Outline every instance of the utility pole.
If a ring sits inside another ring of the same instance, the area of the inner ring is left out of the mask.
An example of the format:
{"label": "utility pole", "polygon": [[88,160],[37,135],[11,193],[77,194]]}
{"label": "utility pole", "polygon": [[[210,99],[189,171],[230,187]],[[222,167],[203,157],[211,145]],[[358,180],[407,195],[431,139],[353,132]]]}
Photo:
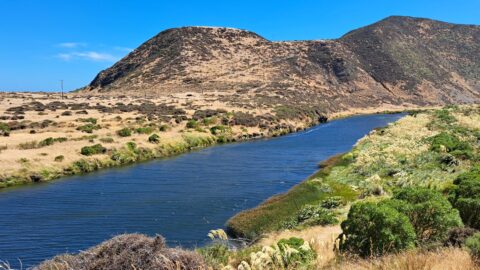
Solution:
{"label": "utility pole", "polygon": [[64,98],[64,91],[63,84],[63,80],[60,80],[61,84],[61,95],[62,101]]}

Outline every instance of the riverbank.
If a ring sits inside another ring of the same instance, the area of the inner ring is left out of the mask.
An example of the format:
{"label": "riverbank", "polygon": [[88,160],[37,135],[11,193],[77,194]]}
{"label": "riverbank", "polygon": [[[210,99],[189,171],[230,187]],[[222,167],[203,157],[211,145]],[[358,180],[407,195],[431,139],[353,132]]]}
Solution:
{"label": "riverbank", "polygon": [[[244,211],[231,218],[227,224],[227,230],[231,235],[251,239],[256,239],[269,232],[297,227],[294,221],[305,205],[318,205],[325,201],[332,200],[337,200],[339,205],[344,205],[334,213],[341,221],[344,217],[349,204],[361,197],[390,194],[396,186],[407,186],[411,185],[432,187],[441,190],[446,189],[458,175],[472,167],[478,157],[477,133],[480,128],[480,116],[478,107],[466,106],[462,107],[453,107],[442,110],[428,110],[411,114],[385,128],[377,129],[357,142],[352,151],[331,158],[321,163],[319,171],[284,194],[277,195],[267,200],[255,208]],[[443,132],[451,132],[455,136],[468,141],[470,150],[466,153],[439,153],[430,149],[431,139]],[[444,123],[450,118],[456,119],[454,128]],[[441,161],[445,159],[452,161]]]}
{"label": "riverbank", "polygon": [[[480,158],[480,106],[452,106],[437,110],[430,110],[411,114],[386,127],[377,129],[358,141],[351,151],[331,158],[321,164],[322,169],[284,194],[272,197],[256,208],[241,213],[229,220],[229,228],[238,230],[234,233],[257,240],[252,246],[236,251],[229,251],[222,240],[224,236],[218,231],[212,234],[215,240],[211,246],[197,250],[203,257],[208,266],[214,269],[251,269],[267,263],[292,269],[372,269],[414,269],[418,268],[437,269],[478,269],[473,258],[466,249],[447,245],[464,245],[465,239],[458,238],[440,238],[429,246],[412,246],[400,252],[377,257],[360,259],[347,253],[339,252],[337,238],[341,230],[338,224],[345,219],[351,205],[360,202],[376,202],[389,199],[394,190],[409,187],[422,187],[437,191],[440,196],[455,191],[456,179],[480,179],[479,171],[474,169]],[[460,214],[466,226],[479,226],[468,218],[468,213],[460,209]],[[288,243],[290,252],[285,253],[284,243]],[[453,229],[467,232],[463,227]],[[291,257],[299,251],[301,256]],[[455,208],[462,206],[453,204]],[[442,235],[448,235],[445,230]]]}
{"label": "riverbank", "polygon": [[209,98],[215,101],[215,97],[184,93],[150,99],[128,97],[78,96],[71,94],[63,96],[53,93],[2,93],[0,101],[0,149],[0,188],[23,184],[49,181],[65,176],[91,172],[96,170],[148,160],[176,155],[213,144],[279,136],[305,129],[327,120],[327,116],[333,119],[355,114],[402,111],[415,108],[414,106],[386,106],[379,108],[369,108],[329,114],[310,109],[288,108],[284,106],[275,108],[247,109],[218,102],[208,103]]}

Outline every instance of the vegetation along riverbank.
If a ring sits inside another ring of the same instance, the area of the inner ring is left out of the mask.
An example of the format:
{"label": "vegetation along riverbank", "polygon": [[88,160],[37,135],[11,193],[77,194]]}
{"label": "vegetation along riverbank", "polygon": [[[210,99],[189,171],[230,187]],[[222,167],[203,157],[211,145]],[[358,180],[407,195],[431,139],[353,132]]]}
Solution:
{"label": "vegetation along riverbank", "polygon": [[[478,219],[480,186],[480,106],[450,106],[444,108],[413,113],[384,128],[378,128],[360,140],[350,152],[333,157],[323,162],[319,171],[286,193],[272,197],[257,207],[240,213],[229,220],[227,227],[232,234],[256,240],[251,246],[235,250],[228,249],[228,237],[223,230],[212,230],[209,235],[213,240],[211,245],[195,250],[194,257],[177,257],[173,260],[180,265],[187,265],[194,260],[197,269],[420,269],[478,269],[476,263],[480,249],[480,236],[477,232],[480,227]],[[38,269],[50,269],[74,261],[96,260],[85,255],[62,255],[41,265]]]}
{"label": "vegetation along riverbank", "polygon": [[64,176],[89,172],[110,167],[175,155],[210,145],[266,137],[278,136],[301,130],[325,121],[329,118],[344,117],[348,115],[389,111],[402,111],[412,107],[408,105],[346,110],[338,114],[313,109],[309,107],[281,106],[267,107],[260,109],[233,107],[229,104],[219,102],[209,103],[209,99],[216,100],[215,94],[192,94],[184,93],[147,99],[134,97],[86,96],[71,94],[65,95],[63,100],[59,94],[25,93],[1,93],[0,101],[0,188],[21,184],[49,181]]}

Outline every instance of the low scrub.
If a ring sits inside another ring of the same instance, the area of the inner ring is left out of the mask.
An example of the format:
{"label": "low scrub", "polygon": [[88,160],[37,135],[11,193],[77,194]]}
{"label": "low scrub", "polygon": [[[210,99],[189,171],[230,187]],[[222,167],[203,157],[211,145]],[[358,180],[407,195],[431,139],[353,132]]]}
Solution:
{"label": "low scrub", "polygon": [[453,183],[454,184],[449,193],[449,198],[452,203],[459,211],[462,219],[465,225],[476,229],[480,229],[480,167],[475,167],[468,172],[461,174],[457,178]]}
{"label": "low scrub", "polygon": [[35,267],[36,270],[44,270],[97,269],[109,270],[128,269],[153,269],[176,270],[184,270],[207,269],[204,259],[199,255],[194,252],[176,248],[167,248],[164,238],[160,236],[150,237],[140,234],[125,234],[113,238],[76,255],[68,254],[57,256],[50,260],[46,261]]}
{"label": "low scrub", "polygon": [[87,156],[95,155],[98,154],[102,154],[106,153],[107,149],[100,144],[94,144],[96,145],[82,147],[81,150],[81,154]]}
{"label": "low scrub", "polygon": [[127,128],[123,128],[121,129],[116,132],[118,136],[123,137],[127,137],[131,136],[131,131],[132,133],[131,129]]}
{"label": "low scrub", "polygon": [[78,130],[82,132],[89,133],[93,133],[93,131],[101,129],[102,128],[98,125],[90,123],[77,127],[77,131]]}

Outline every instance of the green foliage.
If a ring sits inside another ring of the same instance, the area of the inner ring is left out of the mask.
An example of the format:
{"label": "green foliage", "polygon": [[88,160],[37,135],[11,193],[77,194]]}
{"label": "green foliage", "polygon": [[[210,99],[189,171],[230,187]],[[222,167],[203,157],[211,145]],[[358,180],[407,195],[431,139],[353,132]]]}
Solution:
{"label": "green foliage", "polygon": [[337,196],[332,196],[334,197],[330,197],[324,200],[322,200],[321,205],[323,208],[330,209],[337,208],[343,205],[344,205],[343,199],[341,197]]}
{"label": "green foliage", "polygon": [[78,119],[78,121],[83,122],[90,123],[94,125],[98,124],[97,123],[97,119],[95,118],[90,117],[88,118],[82,118]]}
{"label": "green foliage", "polygon": [[134,151],[137,147],[136,143],[131,141],[126,143],[127,149],[131,150],[129,151]]}
{"label": "green foliage", "polygon": [[0,135],[3,136],[8,136],[10,135],[10,131],[11,131],[9,126],[8,125],[8,124],[1,122],[0,123]]}
{"label": "green foliage", "polygon": [[62,162],[64,160],[64,156],[62,155],[58,155],[60,156],[56,156],[54,159],[55,162]]}
{"label": "green foliage", "polygon": [[[303,239],[294,237],[287,239],[282,239],[277,242],[277,245],[287,268],[288,269],[298,269],[299,266],[303,265],[307,265],[314,261],[316,257],[316,253],[310,248],[304,248],[305,243]],[[298,252],[291,252],[291,248],[292,248]]]}
{"label": "green foliage", "polygon": [[160,141],[160,136],[156,134],[151,134],[153,135],[149,136],[148,141],[151,143],[158,144]]}
{"label": "green foliage", "polygon": [[116,132],[118,136],[123,137],[127,137],[131,136],[131,129],[127,128],[123,128],[121,129]]}
{"label": "green foliage", "polygon": [[94,130],[97,130],[101,128],[100,126],[95,124],[89,123],[88,124],[81,126],[77,127],[77,131],[78,130],[82,132],[89,133],[93,133]]}
{"label": "green foliage", "polygon": [[93,155],[106,153],[107,149],[100,144],[94,144],[96,145],[82,147],[81,150],[81,154],[87,156]]}
{"label": "green foliage", "polygon": [[164,124],[159,127],[159,131],[164,132],[168,131],[170,128],[168,125]]}
{"label": "green foliage", "polygon": [[223,125],[218,125],[210,128],[210,131],[212,135],[219,135],[232,132],[231,131],[231,128]]}
{"label": "green foliage", "polygon": [[154,128],[150,126],[146,127],[142,127],[135,129],[136,133],[141,134],[152,134],[150,133],[154,132]]}
{"label": "green foliage", "polygon": [[186,127],[186,128],[193,129],[198,127],[199,125],[197,121],[193,119],[192,119],[188,121],[187,120]]}
{"label": "green foliage", "polygon": [[468,238],[467,239],[465,243],[466,246],[469,250],[473,258],[478,261],[480,260],[480,233],[477,233],[472,236]]}
{"label": "green foliage", "polygon": [[306,224],[312,226],[317,225],[321,225],[334,224],[338,222],[337,218],[335,217],[334,213],[329,210],[319,206],[310,205],[306,205],[301,209],[297,215],[297,220],[299,224]]}
{"label": "green foliage", "polygon": [[52,137],[48,137],[50,138],[47,138],[39,142],[38,146],[41,147],[52,145],[54,144],[54,139]]}
{"label": "green foliage", "polygon": [[455,227],[459,227],[463,225],[458,212],[443,195],[438,192],[431,189],[418,187],[401,189],[394,193],[393,199],[390,205],[398,211],[407,215],[415,230],[418,244],[423,245],[431,243],[444,241],[448,234],[448,230]]}
{"label": "green foliage", "polygon": [[380,255],[390,252],[394,252],[415,247],[415,231],[407,216],[401,213],[395,209],[385,204],[379,204],[372,202],[361,202],[352,205],[347,218],[341,225],[343,232],[340,237],[340,251],[347,252],[364,257]]}
{"label": "green foliage", "polygon": [[226,245],[220,243],[217,243],[197,249],[196,251],[204,257],[207,264],[215,269],[220,269],[225,265],[228,263],[229,255],[230,257],[231,253]]}
{"label": "green foliage", "polygon": [[457,177],[453,183],[454,185],[449,192],[450,200],[455,207],[459,210],[461,218],[466,225],[473,228],[480,229],[480,167],[476,167],[467,172],[462,174]]}
{"label": "green foliage", "polygon": [[457,121],[455,117],[450,113],[448,109],[443,109],[435,111],[435,116],[441,121],[447,124],[451,124]]}
{"label": "green foliage", "polygon": [[454,156],[462,158],[467,158],[469,159],[473,157],[472,148],[469,143],[458,140],[460,139],[456,136],[445,132],[441,132],[441,133],[430,138],[431,140],[431,150],[433,151],[440,152],[445,151],[449,153]]}

